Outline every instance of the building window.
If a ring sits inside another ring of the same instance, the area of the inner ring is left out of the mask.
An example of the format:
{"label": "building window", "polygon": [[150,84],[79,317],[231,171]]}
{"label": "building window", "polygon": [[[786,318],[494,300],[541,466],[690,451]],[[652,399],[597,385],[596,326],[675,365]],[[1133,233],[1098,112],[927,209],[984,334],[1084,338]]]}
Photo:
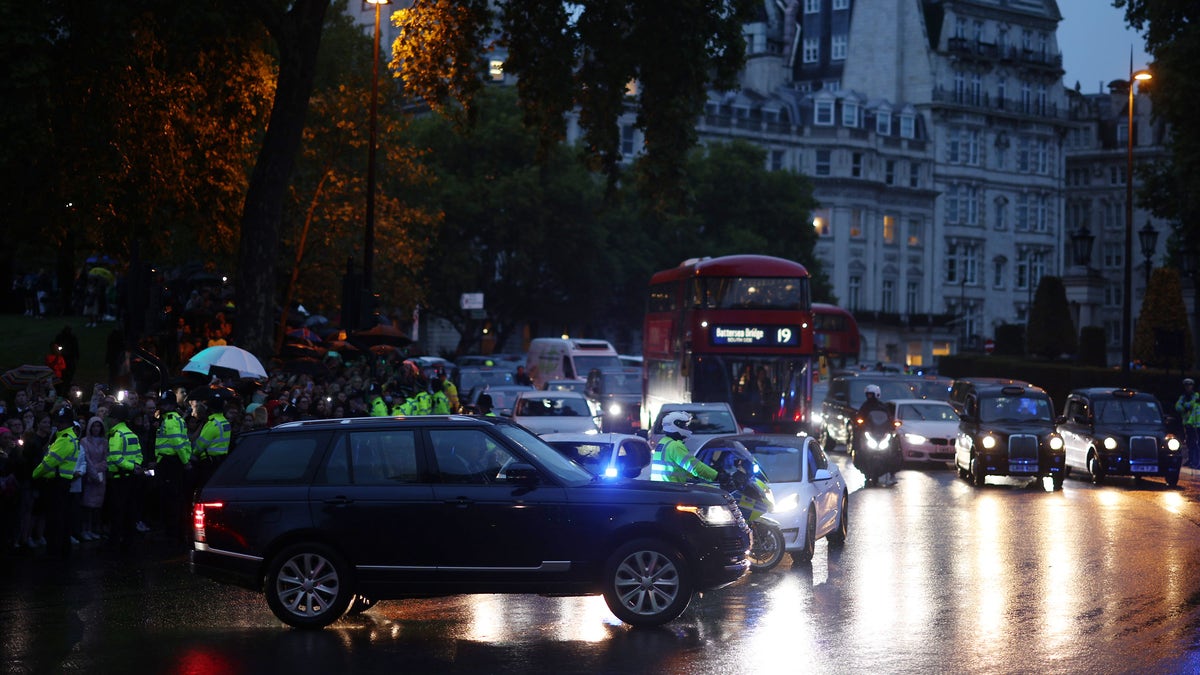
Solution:
{"label": "building window", "polygon": [[890,185],[895,185],[895,167],[896,163],[895,160],[885,160],[885,184]]}
{"label": "building window", "polygon": [[831,38],[831,51],[830,56],[831,60],[843,60],[846,58],[847,46],[847,34],[834,34]]}
{"label": "building window", "polygon": [[994,203],[994,215],[995,229],[999,230],[1003,230],[1007,229],[1007,200],[1000,198]]}
{"label": "building window", "polygon": [[1016,166],[1017,171],[1024,173],[1029,173],[1031,166],[1031,158],[1030,141],[1027,137],[1022,137],[1017,139]]}
{"label": "building window", "polygon": [[858,208],[853,208],[850,212],[851,221],[850,226],[850,234],[851,238],[859,239],[863,237],[862,218],[862,209]]}
{"label": "building window", "polygon": [[1006,91],[1006,79],[1003,75],[998,78],[997,91],[997,107],[1002,110],[1005,109]]}
{"label": "building window", "polygon": [[811,14],[815,13],[819,13],[820,9],[820,0],[805,0],[804,7],[805,13]]}
{"label": "building window", "polygon": [[1048,175],[1051,161],[1051,152],[1049,140],[1043,139],[1039,139],[1034,148],[1034,161],[1033,163],[1036,168],[1036,172],[1041,175]]}
{"label": "building window", "polygon": [[911,219],[908,224],[908,232],[907,243],[909,247],[920,247],[923,241],[923,224],[921,220],[917,219]]}
{"label": "building window", "polygon": [[963,17],[956,17],[955,22],[955,38],[962,39],[966,39],[967,25],[967,20]]}
{"label": "building window", "polygon": [[1016,195],[1015,218],[1015,229],[1018,231],[1028,231],[1030,226],[1029,205],[1029,195],[1023,192]]}
{"label": "building window", "polygon": [[814,101],[814,124],[820,126],[831,126],[834,122],[834,101],[825,99]]}
{"label": "building window", "polygon": [[900,135],[904,138],[915,138],[915,116],[910,114],[902,114],[900,117]]}
{"label": "building window", "polygon": [[1046,115],[1047,110],[1047,89],[1045,84],[1039,84],[1037,91],[1037,110],[1038,114]]}
{"label": "building window", "polygon": [[635,130],[632,125],[621,125],[621,154],[627,157],[634,155],[634,134]]}
{"label": "building window", "polygon": [[1003,289],[1005,286],[1005,273],[1006,261],[999,259],[994,261],[993,270],[993,288],[998,289]]}
{"label": "building window", "polygon": [[886,136],[891,134],[891,116],[890,111],[886,109],[882,109],[877,112],[876,119],[876,134]]}
{"label": "building window", "polygon": [[982,79],[980,75],[976,73],[971,75],[970,86],[968,93],[968,101],[971,105],[978,106],[982,104]]}
{"label": "building window", "polygon": [[1128,142],[1128,131],[1129,127],[1127,121],[1117,123],[1116,131],[1117,141],[1119,146],[1125,147]]}
{"label": "building window", "polygon": [[819,40],[815,38],[806,38],[803,42],[803,63],[816,63],[819,58]]}
{"label": "building window", "polygon": [[1123,244],[1116,242],[1105,242],[1102,247],[1103,265],[1106,268],[1123,268]]}
{"label": "building window", "polygon": [[819,209],[815,211],[813,219],[813,226],[816,233],[819,237],[827,237],[831,236],[830,209]]}
{"label": "building window", "polygon": [[1029,270],[1030,282],[1035,290],[1042,276],[1046,275],[1046,264],[1047,254],[1044,252],[1034,252],[1030,254],[1030,266]]}
{"label": "building window", "polygon": [[881,311],[887,313],[895,313],[895,281],[888,279],[882,280],[881,293]]}
{"label": "building window", "polygon": [[954,103],[966,103],[966,83],[965,74],[961,71],[956,71],[954,74]]}
{"label": "building window", "polygon": [[978,187],[970,185],[949,184],[945,194],[945,223],[950,224],[959,224],[974,225],[978,224]]}
{"label": "building window", "polygon": [[827,149],[820,149],[816,151],[816,167],[815,174],[818,176],[827,176],[831,175],[831,150]]}
{"label": "building window", "polygon": [[956,244],[950,243],[947,247],[945,262],[945,280],[947,284],[958,284],[960,281],[960,269],[959,260],[957,256],[958,248]]}
{"label": "building window", "polygon": [[964,130],[964,163],[973,166],[979,166],[980,160],[981,132],[978,130]]}
{"label": "building window", "polygon": [[883,226],[882,233],[884,243],[891,245],[896,243],[896,220],[894,215],[885,215],[883,218]]}
{"label": "building window", "polygon": [[849,8],[850,0],[833,0],[832,8],[835,10],[844,10]]}
{"label": "building window", "polygon": [[1104,322],[1105,331],[1108,338],[1108,346],[1113,347],[1121,346],[1123,339],[1121,335],[1121,321],[1109,320]]}
{"label": "building window", "polygon": [[858,116],[859,112],[859,108],[858,104],[850,101],[844,101],[842,109],[842,125],[846,127],[851,127],[856,128],[860,126]]}
{"label": "building window", "polygon": [[919,303],[920,291],[920,284],[916,281],[908,281],[906,287],[906,311],[911,314],[919,313],[920,309]]}
{"label": "building window", "polygon": [[1049,196],[1045,194],[1039,194],[1031,198],[1031,229],[1036,232],[1046,233],[1049,229],[1048,216],[1048,212]]}
{"label": "building window", "polygon": [[971,285],[975,285],[979,283],[978,274],[979,264],[980,246],[975,243],[967,243],[958,247],[960,251],[962,279],[959,282]]}
{"label": "building window", "polygon": [[861,276],[855,275],[849,276],[848,291],[848,308],[853,311],[859,309],[861,304],[861,290],[862,280]]}
{"label": "building window", "polygon": [[1017,261],[1015,268],[1015,280],[1014,288],[1017,290],[1029,290],[1028,277],[1029,263],[1024,257]]}
{"label": "building window", "polygon": [[1105,285],[1105,295],[1104,304],[1108,307],[1122,307],[1123,299],[1122,292],[1123,282],[1113,282]]}
{"label": "building window", "polygon": [[1032,113],[1032,90],[1031,85],[1026,81],[1021,82],[1021,111],[1025,113]]}
{"label": "building window", "polygon": [[863,153],[859,152],[852,152],[852,162],[851,173],[852,177],[861,178],[863,174]]}
{"label": "building window", "polygon": [[910,162],[909,167],[909,185],[911,188],[915,188],[919,187],[920,181],[920,164],[917,162]]}
{"label": "building window", "polygon": [[781,171],[784,167],[785,151],[773,148],[770,153],[770,171]]}

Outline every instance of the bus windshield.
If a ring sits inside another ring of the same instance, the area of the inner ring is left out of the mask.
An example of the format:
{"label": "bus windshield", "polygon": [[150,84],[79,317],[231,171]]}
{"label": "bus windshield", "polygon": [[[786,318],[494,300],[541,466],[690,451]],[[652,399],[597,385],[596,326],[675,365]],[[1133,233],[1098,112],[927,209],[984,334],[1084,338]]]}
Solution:
{"label": "bus windshield", "polygon": [[749,277],[721,278],[701,277],[693,280],[691,292],[692,307],[710,309],[772,309],[796,311],[805,308],[805,292],[808,286],[799,278],[771,278]]}
{"label": "bus windshield", "polygon": [[773,430],[781,422],[797,422],[796,417],[804,412],[804,379],[808,371],[808,360],[787,356],[706,355],[695,358],[695,374],[691,400],[695,402],[727,402],[731,404],[736,418],[744,425],[760,431]]}

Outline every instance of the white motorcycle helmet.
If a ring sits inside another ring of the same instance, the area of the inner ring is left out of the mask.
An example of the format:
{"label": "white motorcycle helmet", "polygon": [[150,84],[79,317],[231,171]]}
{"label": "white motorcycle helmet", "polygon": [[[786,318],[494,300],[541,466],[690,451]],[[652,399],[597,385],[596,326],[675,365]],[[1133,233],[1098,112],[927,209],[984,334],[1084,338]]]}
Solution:
{"label": "white motorcycle helmet", "polygon": [[662,423],[663,432],[666,434],[676,434],[684,438],[689,437],[692,433],[687,427],[693,420],[692,415],[684,411],[673,411],[664,416]]}
{"label": "white motorcycle helmet", "polygon": [[881,399],[881,390],[879,386],[875,384],[870,384],[866,386],[864,391],[866,395],[872,396],[877,399]]}

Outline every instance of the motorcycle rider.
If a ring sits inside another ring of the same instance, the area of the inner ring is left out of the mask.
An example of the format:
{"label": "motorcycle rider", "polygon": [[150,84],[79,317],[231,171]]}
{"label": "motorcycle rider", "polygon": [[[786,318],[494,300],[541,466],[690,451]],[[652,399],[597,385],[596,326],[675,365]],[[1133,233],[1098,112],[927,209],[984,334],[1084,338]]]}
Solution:
{"label": "motorcycle rider", "polygon": [[694,478],[713,483],[718,477],[717,470],[698,460],[687,448],[682,441],[692,434],[687,427],[692,421],[692,416],[684,411],[673,411],[664,416],[662,426],[665,435],[658,443],[651,457],[651,480],[682,483]]}
{"label": "motorcycle rider", "polygon": [[[856,415],[858,419],[869,419],[868,414],[874,411],[883,411],[888,417],[889,422],[892,421],[892,410],[881,398],[881,390],[879,386],[875,384],[868,384],[864,389],[865,399],[863,404],[858,410]],[[879,480],[882,485],[892,485],[896,483],[895,477],[893,471],[888,471],[881,476]]]}

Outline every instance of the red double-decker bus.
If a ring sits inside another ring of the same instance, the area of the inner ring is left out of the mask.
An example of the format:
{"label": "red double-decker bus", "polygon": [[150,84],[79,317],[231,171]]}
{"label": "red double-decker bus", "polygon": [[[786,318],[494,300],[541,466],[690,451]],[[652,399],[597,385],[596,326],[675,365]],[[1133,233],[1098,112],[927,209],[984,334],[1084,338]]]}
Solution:
{"label": "red double-decker bus", "polygon": [[644,428],[650,428],[662,404],[672,402],[729,402],[740,425],[764,432],[796,433],[806,428],[810,408],[815,350],[809,273],[803,265],[783,259],[758,255],[738,255],[715,258],[689,259],[677,267],[652,275],[643,330],[644,399],[643,412]]}
{"label": "red double-decker bus", "polygon": [[821,370],[845,368],[858,361],[861,343],[856,321],[850,312],[838,306],[822,303],[812,303],[813,314],[814,342],[815,352],[821,358]]}

